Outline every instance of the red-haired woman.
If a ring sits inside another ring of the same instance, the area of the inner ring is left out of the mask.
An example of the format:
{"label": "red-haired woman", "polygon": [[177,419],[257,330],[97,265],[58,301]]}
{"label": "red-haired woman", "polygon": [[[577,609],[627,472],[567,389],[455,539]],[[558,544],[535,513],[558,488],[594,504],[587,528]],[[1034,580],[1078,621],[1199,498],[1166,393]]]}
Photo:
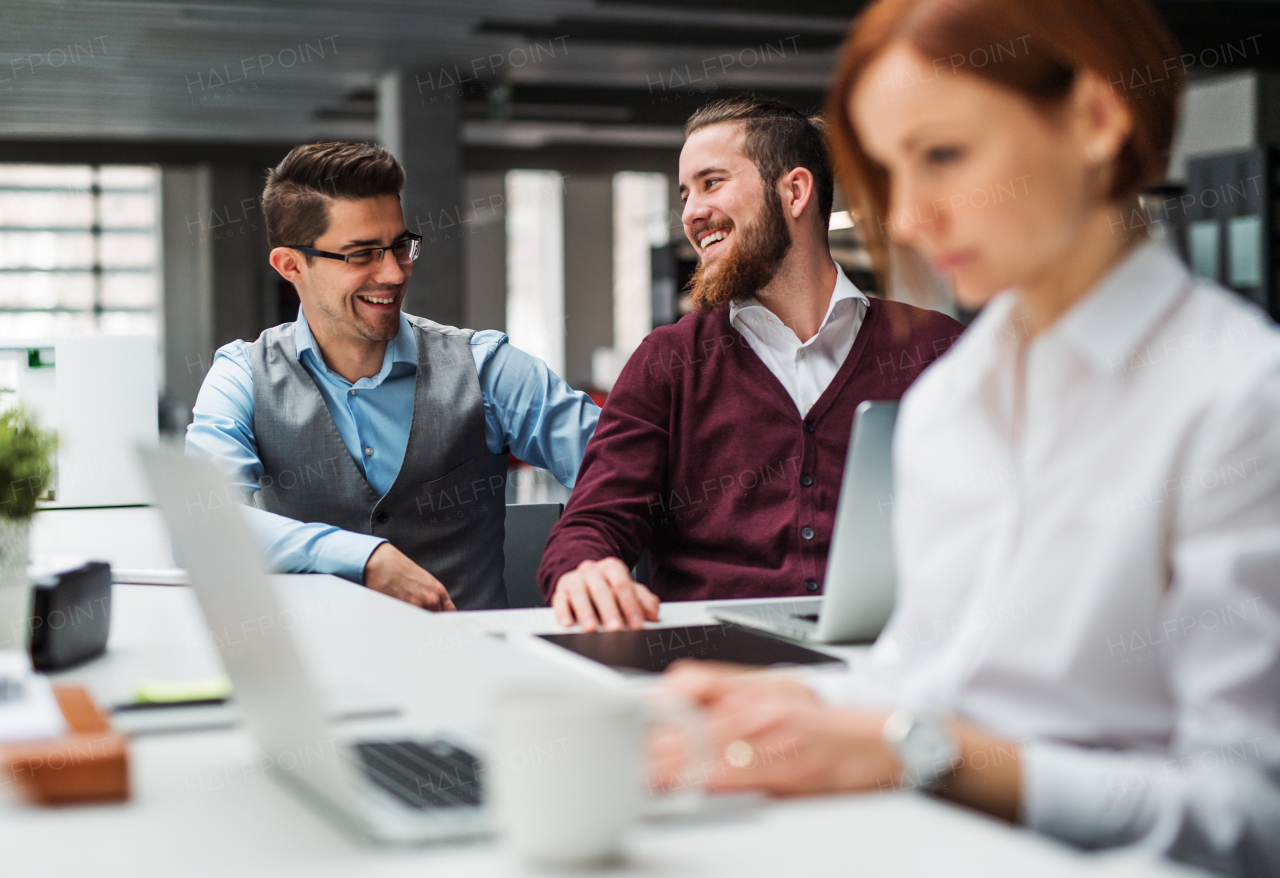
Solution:
{"label": "red-haired woman", "polygon": [[949,278],[959,303],[983,312],[960,342],[920,378],[904,399],[895,438],[897,605],[863,672],[801,684],[705,667],[680,667],[669,681],[704,705],[724,756],[716,785],[786,794],[915,785],[1089,848],[1141,843],[1170,856],[1241,874],[1280,874],[1280,333],[1253,305],[1189,274],[1167,246],[1149,239],[1136,194],[1164,178],[1182,82],[1178,48],[1145,0],[880,0],[856,20],[830,95],[829,118],[840,176],[882,270],[894,248],[913,252]]}

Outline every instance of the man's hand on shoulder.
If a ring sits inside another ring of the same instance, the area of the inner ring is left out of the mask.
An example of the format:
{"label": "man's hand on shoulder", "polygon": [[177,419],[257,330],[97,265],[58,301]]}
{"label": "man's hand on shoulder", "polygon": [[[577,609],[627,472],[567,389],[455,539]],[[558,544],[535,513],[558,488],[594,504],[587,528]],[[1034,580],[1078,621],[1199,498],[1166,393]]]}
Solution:
{"label": "man's hand on shoulder", "polygon": [[561,575],[551,599],[558,623],[568,628],[576,623],[589,632],[601,627],[606,631],[642,628],[645,621],[658,621],[659,598],[643,585],[633,581],[626,565],[615,556],[598,561],[583,561],[576,569]]}
{"label": "man's hand on shoulder", "polygon": [[452,611],[456,610],[445,587],[433,576],[389,543],[385,541],[373,551],[365,565],[364,586],[411,604],[432,611]]}

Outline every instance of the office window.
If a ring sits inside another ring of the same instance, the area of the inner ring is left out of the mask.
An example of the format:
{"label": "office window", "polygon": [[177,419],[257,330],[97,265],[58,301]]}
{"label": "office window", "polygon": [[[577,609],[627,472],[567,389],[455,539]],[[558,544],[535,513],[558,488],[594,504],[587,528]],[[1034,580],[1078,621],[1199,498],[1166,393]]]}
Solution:
{"label": "office window", "polygon": [[1261,255],[1263,248],[1261,216],[1242,216],[1232,218],[1228,225],[1228,242],[1230,254],[1230,285],[1239,288],[1256,288],[1262,283],[1262,262]]}
{"label": "office window", "polygon": [[666,175],[658,173],[622,172],[614,175],[614,351],[623,363],[652,329],[651,249],[668,243],[669,237],[667,224],[668,180]]}
{"label": "office window", "polygon": [[652,329],[654,320],[652,263],[653,249],[669,243],[668,178],[664,173],[620,172],[613,177],[613,309],[614,319],[613,346],[592,351],[592,384],[603,390],[611,389],[618,375],[630,356]]}
{"label": "office window", "polygon": [[564,263],[563,228],[563,178],[555,171],[533,170],[514,170],[507,173],[505,183],[507,248],[507,333],[513,345],[544,360],[555,374],[564,375]]}
{"label": "office window", "polygon": [[158,321],[158,172],[151,167],[125,166],[0,164],[0,340],[87,334],[156,334]]}
{"label": "office window", "polygon": [[1219,224],[1217,220],[1202,220],[1190,223],[1188,231],[1189,255],[1192,268],[1195,273],[1208,279],[1216,281],[1220,280],[1219,261]]}

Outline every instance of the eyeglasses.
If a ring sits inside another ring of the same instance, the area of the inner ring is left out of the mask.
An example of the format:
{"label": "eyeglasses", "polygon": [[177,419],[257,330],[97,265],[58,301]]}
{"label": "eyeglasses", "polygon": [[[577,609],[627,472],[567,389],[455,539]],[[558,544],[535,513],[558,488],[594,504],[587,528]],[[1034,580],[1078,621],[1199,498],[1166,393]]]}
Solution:
{"label": "eyeglasses", "polygon": [[306,255],[342,260],[355,267],[365,267],[375,265],[381,265],[385,252],[390,251],[398,264],[407,265],[415,261],[420,254],[422,235],[407,232],[404,237],[394,243],[389,247],[379,247],[363,249],[346,254],[342,254],[298,245],[284,245]]}

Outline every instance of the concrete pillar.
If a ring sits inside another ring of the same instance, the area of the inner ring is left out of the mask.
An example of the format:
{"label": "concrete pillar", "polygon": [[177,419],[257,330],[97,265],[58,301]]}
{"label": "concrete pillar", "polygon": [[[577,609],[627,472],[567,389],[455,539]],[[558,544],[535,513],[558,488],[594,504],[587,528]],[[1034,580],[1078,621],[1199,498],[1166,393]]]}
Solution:
{"label": "concrete pillar", "polygon": [[[261,196],[266,177],[261,169],[245,164],[226,165],[218,164],[211,168],[211,208],[207,221],[211,247],[213,323],[212,340],[215,348],[237,339],[254,340],[268,324],[264,296],[268,274],[275,274],[269,264],[265,222],[261,209]],[[271,324],[295,319],[294,313],[270,320]]]}
{"label": "concrete pillar", "polygon": [[461,182],[462,177],[458,106],[461,99],[454,90],[438,89],[430,72],[388,71],[379,80],[378,107],[378,135],[380,143],[400,161],[407,175],[401,198],[408,229],[424,236],[423,247],[403,306],[407,312],[449,325],[460,325],[464,319],[463,272],[463,241],[466,231]]}
{"label": "concrete pillar", "polygon": [[208,227],[211,208],[211,170],[206,166],[161,166],[161,177],[162,331],[164,385],[161,392],[162,426],[177,430],[185,425],[213,353],[212,251]]}
{"label": "concrete pillar", "polygon": [[[164,386],[161,407],[162,426],[173,431],[184,427],[216,348],[236,339],[253,340],[268,324],[277,322],[265,296],[273,270],[268,265],[265,223],[261,211],[262,170],[252,165],[206,165],[161,167],[161,211]],[[293,320],[293,313],[280,319]]]}
{"label": "concrete pillar", "polygon": [[505,203],[505,174],[500,171],[469,174],[464,183],[464,200],[467,205],[466,215],[468,222],[463,237],[465,264],[464,283],[463,326],[474,329],[497,329],[505,332],[507,327],[506,304],[507,293]]}
{"label": "concrete pillar", "polygon": [[565,380],[579,390],[591,382],[592,351],[613,346],[613,187],[611,174],[570,174],[565,177],[564,204],[565,292]]}

